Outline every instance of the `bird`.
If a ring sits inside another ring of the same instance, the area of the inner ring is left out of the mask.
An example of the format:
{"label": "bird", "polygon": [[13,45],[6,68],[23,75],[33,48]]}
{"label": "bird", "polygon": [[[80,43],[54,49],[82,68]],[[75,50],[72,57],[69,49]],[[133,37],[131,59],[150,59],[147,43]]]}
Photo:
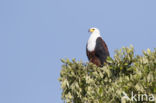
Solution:
{"label": "bird", "polygon": [[93,27],[89,29],[88,32],[91,33],[91,34],[88,40],[86,47],[86,52],[89,62],[93,63],[94,64],[99,67],[102,67],[106,61],[107,57],[110,56],[108,48],[105,42],[102,38],[100,34],[100,32],[98,28]]}

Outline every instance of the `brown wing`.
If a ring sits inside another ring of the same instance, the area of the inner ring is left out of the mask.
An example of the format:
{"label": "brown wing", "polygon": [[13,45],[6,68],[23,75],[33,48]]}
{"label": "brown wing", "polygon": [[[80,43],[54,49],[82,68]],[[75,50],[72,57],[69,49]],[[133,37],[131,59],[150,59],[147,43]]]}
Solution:
{"label": "brown wing", "polygon": [[95,54],[96,57],[100,59],[102,66],[105,61],[106,63],[106,60],[109,55],[108,47],[107,46],[103,39],[100,37],[98,37],[96,41]]}

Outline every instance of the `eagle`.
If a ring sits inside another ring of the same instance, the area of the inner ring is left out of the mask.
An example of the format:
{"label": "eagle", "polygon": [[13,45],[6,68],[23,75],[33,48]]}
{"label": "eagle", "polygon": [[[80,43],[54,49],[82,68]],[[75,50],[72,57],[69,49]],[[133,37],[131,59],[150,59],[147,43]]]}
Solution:
{"label": "eagle", "polygon": [[86,47],[86,53],[89,60],[91,62],[99,67],[102,67],[106,61],[107,57],[110,56],[109,53],[108,48],[105,42],[102,38],[100,34],[100,33],[99,29],[95,28],[91,28],[87,31],[91,33],[91,34],[88,40]]}

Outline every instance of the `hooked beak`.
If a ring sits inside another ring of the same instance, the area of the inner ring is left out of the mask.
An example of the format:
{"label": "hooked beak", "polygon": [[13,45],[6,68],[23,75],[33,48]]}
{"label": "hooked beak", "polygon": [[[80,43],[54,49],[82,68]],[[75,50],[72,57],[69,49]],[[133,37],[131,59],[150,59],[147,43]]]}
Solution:
{"label": "hooked beak", "polygon": [[95,29],[92,29],[92,28],[87,31],[92,33],[93,32],[94,32]]}

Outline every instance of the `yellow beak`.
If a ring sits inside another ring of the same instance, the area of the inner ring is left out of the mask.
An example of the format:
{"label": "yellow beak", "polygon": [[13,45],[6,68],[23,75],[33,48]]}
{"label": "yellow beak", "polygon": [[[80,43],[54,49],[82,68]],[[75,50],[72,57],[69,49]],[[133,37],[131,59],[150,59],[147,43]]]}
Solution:
{"label": "yellow beak", "polygon": [[92,33],[94,30],[95,29],[90,29],[87,31]]}

